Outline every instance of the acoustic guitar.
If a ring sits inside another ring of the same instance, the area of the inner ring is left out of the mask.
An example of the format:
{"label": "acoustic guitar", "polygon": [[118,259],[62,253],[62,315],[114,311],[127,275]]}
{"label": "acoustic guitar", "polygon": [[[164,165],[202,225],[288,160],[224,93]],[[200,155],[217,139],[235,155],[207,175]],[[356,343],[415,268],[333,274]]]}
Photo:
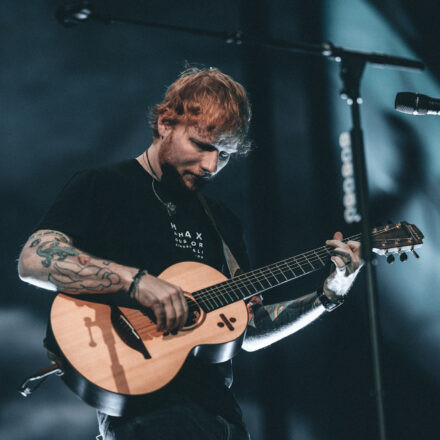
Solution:
{"label": "acoustic guitar", "polygon": [[[190,354],[200,357],[211,363],[223,362],[232,358],[240,350],[248,322],[247,308],[244,300],[278,286],[316,271],[326,266],[333,253],[331,246],[324,246],[229,279],[217,270],[198,262],[182,262],[168,268],[158,277],[183,288],[189,308],[188,318],[184,327],[176,331],[157,331],[154,317],[149,309],[143,308],[133,301],[133,306],[113,306],[79,298],[75,295],[58,294],[53,303],[50,315],[50,329],[53,334],[64,373],[62,377],[66,384],[87,403],[109,414],[119,416],[141,405],[145,398],[160,392],[177,374]],[[404,252],[413,251],[422,245],[424,236],[416,226],[403,222],[374,229],[372,233],[373,251],[393,259],[392,254],[399,253],[403,262]],[[360,234],[343,240],[360,240]],[[106,295],[88,295],[102,298]]]}

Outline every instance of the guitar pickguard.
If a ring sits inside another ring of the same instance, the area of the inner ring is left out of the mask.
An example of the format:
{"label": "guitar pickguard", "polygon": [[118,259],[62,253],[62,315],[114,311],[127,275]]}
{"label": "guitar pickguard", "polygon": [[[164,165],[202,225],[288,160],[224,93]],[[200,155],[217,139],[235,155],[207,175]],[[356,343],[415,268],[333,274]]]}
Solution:
{"label": "guitar pickguard", "polygon": [[122,340],[126,344],[130,347],[139,352],[143,355],[145,359],[151,359],[151,355],[150,355],[141,338],[134,327],[132,325],[129,320],[117,306],[111,306],[111,321],[114,328],[118,335]]}

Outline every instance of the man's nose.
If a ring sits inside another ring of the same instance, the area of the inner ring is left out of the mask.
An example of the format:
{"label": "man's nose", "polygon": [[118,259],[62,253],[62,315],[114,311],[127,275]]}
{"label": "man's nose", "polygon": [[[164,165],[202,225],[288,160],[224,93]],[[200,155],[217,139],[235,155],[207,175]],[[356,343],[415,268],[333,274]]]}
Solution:
{"label": "man's nose", "polygon": [[214,151],[206,152],[204,155],[201,166],[202,166],[202,169],[206,172],[213,173],[217,170],[218,158],[218,151],[216,150]]}

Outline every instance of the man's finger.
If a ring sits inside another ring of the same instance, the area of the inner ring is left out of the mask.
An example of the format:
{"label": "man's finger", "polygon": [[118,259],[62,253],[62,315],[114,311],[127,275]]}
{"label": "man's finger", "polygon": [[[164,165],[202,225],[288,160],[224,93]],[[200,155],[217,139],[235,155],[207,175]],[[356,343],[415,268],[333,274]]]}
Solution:
{"label": "man's finger", "polygon": [[346,265],[346,264],[342,259],[341,257],[336,256],[332,256],[331,259],[335,265],[336,265],[338,269],[345,269]]}
{"label": "man's finger", "polygon": [[347,244],[352,250],[356,251],[360,249],[361,247],[361,243],[356,241],[348,241]]}
{"label": "man's finger", "polygon": [[328,245],[335,247],[343,247],[347,245],[343,242],[339,240],[331,239],[333,240],[327,240],[325,243]]}
{"label": "man's finger", "polygon": [[153,304],[152,308],[156,318],[157,330],[160,331],[164,328],[165,324],[165,317],[166,319],[165,311],[163,305],[159,302],[157,302]]}
{"label": "man's finger", "polygon": [[333,253],[337,254],[339,256],[347,263],[354,260],[354,255],[348,250],[337,248],[333,250]]}
{"label": "man's finger", "polygon": [[181,305],[182,309],[182,322],[181,326],[182,328],[185,324],[187,320],[188,314],[188,305],[185,297],[183,292],[181,288],[179,288],[179,301]]}
{"label": "man's finger", "polygon": [[164,302],[164,306],[166,322],[166,329],[169,330],[173,330],[176,326],[177,321],[176,312],[175,308],[172,302],[171,296],[162,301]]}
{"label": "man's finger", "polygon": [[188,316],[188,305],[185,297],[182,293],[181,298],[183,310],[183,320],[182,327],[184,326],[187,320]]}
{"label": "man's finger", "polygon": [[174,307],[176,314],[176,327],[177,329],[183,327],[186,321],[185,317],[185,313],[180,292],[178,292],[173,296],[171,297],[172,303]]}
{"label": "man's finger", "polygon": [[343,234],[340,232],[338,231],[334,233],[333,239],[335,240],[342,241],[343,237]]}

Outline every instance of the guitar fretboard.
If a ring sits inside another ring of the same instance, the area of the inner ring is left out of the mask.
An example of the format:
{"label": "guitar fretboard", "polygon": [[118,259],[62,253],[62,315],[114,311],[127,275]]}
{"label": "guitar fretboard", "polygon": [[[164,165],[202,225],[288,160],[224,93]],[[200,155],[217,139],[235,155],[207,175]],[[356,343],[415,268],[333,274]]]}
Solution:
{"label": "guitar fretboard", "polygon": [[[202,289],[193,293],[193,296],[205,312],[207,313],[240,300],[244,300],[291,281],[321,269],[326,266],[332,255],[333,248],[329,246],[324,246],[314,250],[283,260],[243,274],[215,285]],[[360,234],[342,240],[345,242],[352,240],[360,240]]]}

